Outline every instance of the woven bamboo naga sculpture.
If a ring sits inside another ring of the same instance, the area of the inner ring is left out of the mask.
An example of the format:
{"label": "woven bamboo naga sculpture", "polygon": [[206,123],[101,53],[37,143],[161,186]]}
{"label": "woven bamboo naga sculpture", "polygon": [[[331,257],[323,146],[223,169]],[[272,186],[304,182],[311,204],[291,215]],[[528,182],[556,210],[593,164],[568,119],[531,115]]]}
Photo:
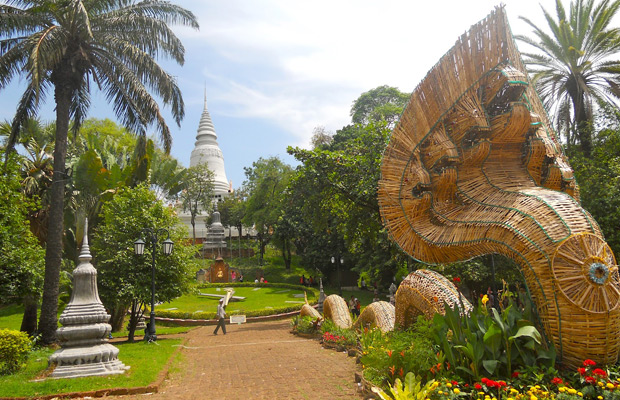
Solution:
{"label": "woven bamboo naga sculpture", "polygon": [[353,326],[360,329],[365,328],[377,328],[384,332],[388,332],[394,330],[395,320],[395,307],[390,303],[383,301],[378,301],[372,303],[366,307],[363,310]]}
{"label": "woven bamboo naga sculpture", "polygon": [[456,306],[467,314],[472,310],[472,305],[457,289],[453,283],[437,272],[423,269],[415,271],[408,275],[399,286],[395,299],[396,304],[395,311],[396,324],[402,328],[407,328],[416,321],[418,315],[423,315],[431,319],[435,313],[445,314],[444,304],[452,308]]}
{"label": "woven bamboo naga sculpture", "polygon": [[324,302],[323,306],[324,314],[324,318],[327,319],[332,320],[336,326],[340,328],[345,329],[351,328],[352,324],[352,321],[346,301],[341,297],[334,294],[327,297]]}
{"label": "woven bamboo naga sculpture", "polygon": [[378,192],[382,217],[391,237],[403,250],[419,260],[430,264],[453,262],[493,253],[501,254],[516,261],[527,284],[528,292],[535,303],[545,332],[553,340],[560,360],[567,366],[580,364],[585,357],[606,364],[617,361],[620,344],[620,295],[618,271],[613,254],[596,222],[580,205],[578,187],[543,107],[529,80],[509,28],[504,9],[498,8],[458,39],[454,47],[435,65],[413,93],[392,135],[382,163]]}

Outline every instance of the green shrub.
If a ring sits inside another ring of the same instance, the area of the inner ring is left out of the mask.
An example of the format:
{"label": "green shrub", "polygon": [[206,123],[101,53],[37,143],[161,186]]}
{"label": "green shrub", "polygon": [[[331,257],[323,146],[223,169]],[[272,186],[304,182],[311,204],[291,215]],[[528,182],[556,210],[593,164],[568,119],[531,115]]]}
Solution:
{"label": "green shrub", "polygon": [[434,341],[442,349],[446,360],[455,370],[459,377],[466,381],[473,382],[485,376],[498,377],[510,377],[513,371],[537,365],[553,367],[555,362],[555,351],[551,344],[546,344],[533,324],[529,304],[522,311],[511,301],[507,307],[500,311],[494,308],[489,309],[480,302],[469,314],[461,313],[458,306],[453,309],[445,305],[445,316],[436,313],[433,319]]}
{"label": "green shrub", "polygon": [[32,347],[29,337],[26,333],[7,329],[0,329],[0,375],[4,375],[13,373],[20,369],[25,363],[28,355]]}
{"label": "green shrub", "polygon": [[339,328],[334,324],[332,320],[326,319],[321,326],[321,332],[323,336],[323,342],[329,342],[341,345],[348,347],[354,347],[357,343],[357,335],[354,329],[345,329]]}
{"label": "green shrub", "polygon": [[294,331],[299,333],[312,334],[317,333],[319,330],[320,320],[309,316],[299,317],[301,316],[294,316],[291,321],[291,326]]}
{"label": "green shrub", "polygon": [[360,339],[362,350],[361,362],[364,368],[364,377],[376,385],[381,386],[394,383],[396,379],[403,379],[410,373],[420,377],[425,381],[434,377],[433,371],[438,361],[435,347],[429,337],[428,322],[421,316],[410,330],[389,332],[384,334],[378,329],[364,330]]}

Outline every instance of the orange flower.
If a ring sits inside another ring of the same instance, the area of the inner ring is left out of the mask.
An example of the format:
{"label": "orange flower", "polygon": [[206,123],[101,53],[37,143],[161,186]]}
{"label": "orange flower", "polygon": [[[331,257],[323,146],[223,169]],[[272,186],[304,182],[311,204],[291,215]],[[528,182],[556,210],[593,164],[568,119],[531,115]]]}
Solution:
{"label": "orange flower", "polygon": [[389,357],[391,357],[393,352],[391,351],[393,350],[388,350],[387,353]]}
{"label": "orange flower", "polygon": [[395,371],[395,367],[394,365],[389,368],[391,375],[394,375]]}
{"label": "orange flower", "polygon": [[401,367],[399,371],[399,375],[402,377],[404,375],[404,371],[402,367]]}
{"label": "orange flower", "polygon": [[400,352],[400,354],[403,358],[405,355],[405,351],[404,350]]}

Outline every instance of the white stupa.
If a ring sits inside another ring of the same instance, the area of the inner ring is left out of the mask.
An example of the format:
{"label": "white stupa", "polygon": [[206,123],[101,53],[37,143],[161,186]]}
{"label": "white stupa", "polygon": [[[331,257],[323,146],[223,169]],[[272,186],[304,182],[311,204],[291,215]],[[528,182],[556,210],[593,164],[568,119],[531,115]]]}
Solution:
{"label": "white stupa", "polygon": [[217,137],[212,120],[207,108],[206,93],[205,89],[204,109],[199,124],[196,137],[195,147],[191,153],[190,160],[190,167],[206,163],[211,171],[214,173],[214,200],[219,201],[228,195],[231,190],[231,186],[226,177],[223,154],[217,142]]}

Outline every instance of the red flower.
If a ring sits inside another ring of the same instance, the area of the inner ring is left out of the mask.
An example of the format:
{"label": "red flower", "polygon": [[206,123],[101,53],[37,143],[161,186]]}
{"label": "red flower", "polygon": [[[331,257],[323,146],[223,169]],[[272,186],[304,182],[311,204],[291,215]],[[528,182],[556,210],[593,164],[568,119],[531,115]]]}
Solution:
{"label": "red flower", "polygon": [[482,388],[482,387],[479,383],[475,383],[474,386],[475,389],[477,390],[481,390]]}
{"label": "red flower", "polygon": [[460,277],[454,277],[453,280],[454,283],[460,283],[461,281]]}
{"label": "red flower", "polygon": [[402,377],[404,375],[404,371],[402,367],[401,367],[399,371],[399,375]]}
{"label": "red flower", "polygon": [[552,384],[558,385],[563,383],[563,380],[562,379],[558,377],[554,377],[551,381]]}
{"label": "red flower", "polygon": [[580,375],[584,376],[586,373],[586,372],[585,368],[581,367],[582,368],[578,368],[578,373],[579,371]]}
{"label": "red flower", "polygon": [[602,377],[606,377],[607,375],[607,373],[603,370],[599,368],[597,368],[592,371],[593,376],[594,375],[598,375]]}
{"label": "red flower", "polygon": [[392,350],[388,350],[387,353],[390,358],[393,352],[392,351]]}
{"label": "red flower", "polygon": [[520,374],[519,371],[515,371],[512,373],[512,377],[514,378],[518,378]]}
{"label": "red flower", "polygon": [[489,379],[485,377],[484,376],[481,380],[482,383],[486,384]]}
{"label": "red flower", "polygon": [[448,362],[446,362],[446,369],[449,370],[450,370],[450,363]]}
{"label": "red flower", "polygon": [[405,352],[403,349],[400,353],[401,356],[404,357],[405,357]]}
{"label": "red flower", "polygon": [[586,359],[585,361],[584,359],[583,366],[585,367],[590,366],[594,366],[596,365],[596,361],[595,363],[594,361],[590,359]]}
{"label": "red flower", "polygon": [[457,381],[451,381],[451,384],[454,386],[458,386],[459,385]]}
{"label": "red flower", "polygon": [[586,383],[595,384],[596,384],[596,378],[595,378],[591,376],[587,376],[585,379]]}
{"label": "red flower", "polygon": [[497,383],[498,387],[497,385],[498,389],[500,387],[506,387],[507,385],[508,384],[504,381],[498,381]]}

